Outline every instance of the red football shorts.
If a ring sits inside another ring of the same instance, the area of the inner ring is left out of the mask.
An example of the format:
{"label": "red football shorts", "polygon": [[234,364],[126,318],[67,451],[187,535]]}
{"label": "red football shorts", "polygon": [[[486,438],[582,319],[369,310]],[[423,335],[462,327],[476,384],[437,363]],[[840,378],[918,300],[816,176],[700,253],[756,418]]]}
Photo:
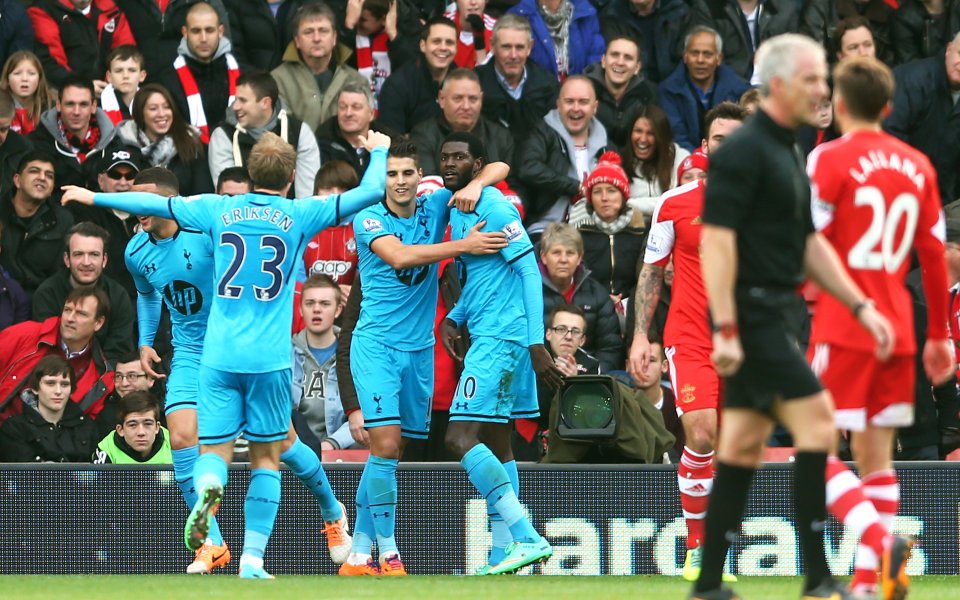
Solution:
{"label": "red football shorts", "polygon": [[688,346],[669,346],[664,349],[668,364],[670,380],[674,390],[676,410],[679,416],[689,412],[708,409],[719,410],[720,381],[710,357],[711,349]]}
{"label": "red football shorts", "polygon": [[915,358],[911,355],[895,355],[885,362],[881,362],[870,352],[839,347],[821,343],[808,348],[808,358],[814,372],[832,395],[835,408],[835,420],[838,430],[863,431],[868,423],[873,426],[895,428],[910,426],[914,421],[915,369]]}

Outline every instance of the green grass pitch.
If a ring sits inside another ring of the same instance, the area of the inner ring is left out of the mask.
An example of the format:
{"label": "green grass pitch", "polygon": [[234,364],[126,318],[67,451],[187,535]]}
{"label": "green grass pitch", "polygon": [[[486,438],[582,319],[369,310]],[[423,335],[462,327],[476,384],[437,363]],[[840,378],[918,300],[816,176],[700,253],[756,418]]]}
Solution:
{"label": "green grass pitch", "polygon": [[[195,598],[205,600],[220,599],[229,600],[308,599],[445,600],[449,599],[480,600],[567,600],[651,599],[656,600],[685,599],[690,585],[676,577],[650,576],[618,577],[611,576],[593,577],[498,577],[412,576],[404,578],[340,578],[333,576],[285,576],[272,581],[242,581],[233,576],[140,575],[130,576],[89,575],[85,576],[0,576],[0,597],[20,600],[57,598],[138,600]],[[734,587],[746,600],[775,600],[799,598],[801,580],[795,577],[745,578]],[[947,576],[914,577],[910,600],[960,600],[960,578]]]}

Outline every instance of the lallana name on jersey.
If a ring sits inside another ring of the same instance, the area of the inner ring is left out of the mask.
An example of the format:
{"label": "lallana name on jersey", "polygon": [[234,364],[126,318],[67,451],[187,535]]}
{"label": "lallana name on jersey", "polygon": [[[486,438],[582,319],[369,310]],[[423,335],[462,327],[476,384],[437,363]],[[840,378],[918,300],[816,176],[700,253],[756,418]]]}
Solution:
{"label": "lallana name on jersey", "polygon": [[903,159],[896,153],[892,153],[888,156],[884,151],[871,150],[865,155],[861,155],[858,160],[861,170],[851,169],[849,174],[861,184],[865,184],[872,173],[879,170],[892,170],[897,171],[912,180],[915,185],[922,191],[925,187],[925,178],[923,174],[918,172],[916,164],[911,159]]}

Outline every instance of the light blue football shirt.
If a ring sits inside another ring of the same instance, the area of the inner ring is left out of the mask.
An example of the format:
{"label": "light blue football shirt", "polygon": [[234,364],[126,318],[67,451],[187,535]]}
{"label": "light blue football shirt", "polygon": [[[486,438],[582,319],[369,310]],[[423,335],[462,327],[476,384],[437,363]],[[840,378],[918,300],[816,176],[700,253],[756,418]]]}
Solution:
{"label": "light blue football shirt", "polygon": [[[173,345],[178,354],[189,353],[199,359],[202,352],[207,323],[212,304],[213,250],[210,238],[202,233],[180,230],[170,238],[159,240],[145,232],[136,233],[128,242],[125,253],[125,263],[132,276],[139,294],[148,297],[148,303],[158,292],[168,308],[171,318]],[[147,321],[141,318],[140,344],[152,345],[155,331],[143,331]],[[157,305],[152,325],[154,329],[159,318],[159,305]],[[138,302],[138,312],[142,305]]]}
{"label": "light blue football shirt", "polygon": [[380,258],[370,247],[371,243],[380,237],[393,235],[406,245],[440,243],[443,239],[450,215],[448,204],[452,194],[449,190],[442,189],[416,199],[415,214],[403,219],[388,209],[385,202],[370,207],[358,213],[353,222],[357,245],[362,294],[361,311],[354,335],[369,338],[398,350],[417,351],[434,345],[434,324],[438,294],[438,267],[437,263],[397,271]]}
{"label": "light blue football shirt", "polygon": [[464,254],[456,259],[462,294],[457,303],[457,313],[463,315],[472,336],[482,336],[517,342],[525,346],[528,344],[528,333],[521,278],[511,266],[513,262],[534,251],[533,246],[524,228],[518,211],[495,187],[484,187],[474,212],[469,213],[453,210],[450,219],[452,240],[464,239],[478,222],[487,221],[480,231],[489,232],[504,232],[509,244],[497,254],[481,255]]}

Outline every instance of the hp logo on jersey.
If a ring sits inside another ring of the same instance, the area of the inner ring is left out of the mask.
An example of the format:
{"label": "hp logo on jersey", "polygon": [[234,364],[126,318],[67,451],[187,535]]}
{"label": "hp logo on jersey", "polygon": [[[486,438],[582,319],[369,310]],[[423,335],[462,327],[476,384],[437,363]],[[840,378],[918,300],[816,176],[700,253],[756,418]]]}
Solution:
{"label": "hp logo on jersey", "polygon": [[175,280],[164,287],[163,294],[169,306],[184,316],[190,316],[198,313],[202,310],[203,304],[203,300],[202,295],[199,289],[191,283],[180,280]]}

